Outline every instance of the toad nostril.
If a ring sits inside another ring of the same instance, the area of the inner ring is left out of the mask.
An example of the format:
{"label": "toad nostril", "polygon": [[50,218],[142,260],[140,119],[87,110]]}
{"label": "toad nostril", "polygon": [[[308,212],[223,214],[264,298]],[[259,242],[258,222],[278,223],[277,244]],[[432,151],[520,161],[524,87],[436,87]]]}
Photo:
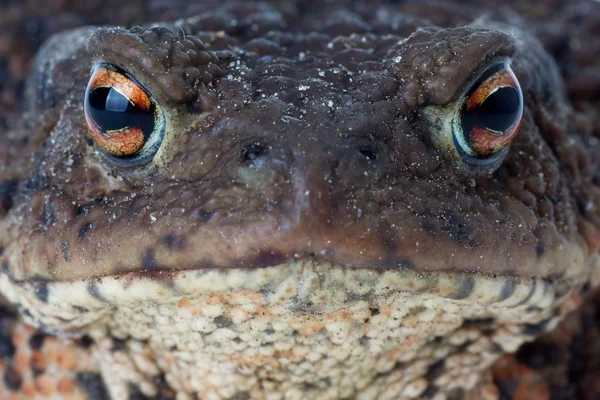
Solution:
{"label": "toad nostril", "polygon": [[370,144],[361,144],[359,147],[359,152],[368,160],[373,160],[373,161],[377,159],[377,156],[375,148]]}
{"label": "toad nostril", "polygon": [[335,173],[339,178],[339,183],[346,188],[353,189],[365,188],[375,184],[383,175],[390,164],[388,162],[389,157],[386,149],[384,145],[364,138],[353,138],[336,149],[335,153],[337,160],[337,164],[335,167]]}
{"label": "toad nostril", "polygon": [[265,145],[260,142],[253,142],[244,146],[241,151],[241,161],[248,164],[252,163],[260,157],[265,155],[268,153],[268,149]]}

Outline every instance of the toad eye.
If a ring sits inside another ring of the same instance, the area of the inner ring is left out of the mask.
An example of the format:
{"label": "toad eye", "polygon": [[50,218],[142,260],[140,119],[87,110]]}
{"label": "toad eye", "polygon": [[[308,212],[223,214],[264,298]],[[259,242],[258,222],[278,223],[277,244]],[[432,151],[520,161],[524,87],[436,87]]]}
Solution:
{"label": "toad eye", "polygon": [[90,134],[105,155],[114,160],[126,160],[139,164],[146,161],[155,154],[162,140],[164,129],[164,120],[162,112],[145,89],[126,73],[111,65],[101,64],[94,68],[85,94],[84,111]]}
{"label": "toad eye", "polygon": [[487,166],[497,163],[506,153],[510,144],[518,132],[523,113],[523,95],[517,78],[507,63],[501,63],[487,69],[472,86],[465,96],[463,102],[458,108],[453,118],[452,125],[452,131],[454,144],[459,154],[465,163],[476,167]]}

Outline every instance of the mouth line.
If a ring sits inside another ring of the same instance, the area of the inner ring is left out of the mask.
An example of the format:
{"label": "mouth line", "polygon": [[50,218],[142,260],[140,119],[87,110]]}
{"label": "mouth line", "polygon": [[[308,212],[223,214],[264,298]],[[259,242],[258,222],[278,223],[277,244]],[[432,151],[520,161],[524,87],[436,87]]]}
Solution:
{"label": "mouth line", "polygon": [[[312,290],[321,289],[334,292],[346,299],[362,299],[370,301],[393,292],[401,292],[417,295],[427,295],[456,301],[477,303],[483,306],[518,307],[550,292],[560,298],[572,286],[565,282],[541,277],[528,277],[505,275],[488,275],[475,272],[459,271],[446,271],[426,272],[404,269],[385,269],[351,268],[313,260],[303,260],[260,268],[204,269],[175,270],[159,269],[137,271],[71,281],[15,281],[5,277],[14,286],[30,292],[42,303],[71,306],[92,310],[144,303],[165,303],[179,298],[252,291],[259,293],[270,303],[280,302],[284,299],[300,302]],[[306,311],[318,313],[329,305],[314,303]]]}
{"label": "mouth line", "polygon": [[[295,315],[301,318],[322,318],[359,307],[376,309],[395,298],[402,298],[410,304],[426,303],[442,312],[454,312],[462,307],[468,307],[480,315],[507,315],[518,316],[524,313],[537,311],[546,313],[572,291],[570,283],[554,281],[540,277],[490,276],[460,272],[419,272],[411,270],[392,270],[352,269],[313,260],[303,260],[260,269],[196,270],[184,270],[167,272],[153,271],[151,275],[138,272],[77,281],[13,281],[6,275],[0,275],[0,289],[12,303],[21,304],[26,319],[52,333],[76,336],[88,327],[101,321],[109,321],[121,312],[136,310],[153,313],[163,309],[176,314],[183,304],[196,303],[214,304],[225,310],[241,302],[254,309],[274,309],[283,315]],[[200,315],[211,310],[199,310]]]}

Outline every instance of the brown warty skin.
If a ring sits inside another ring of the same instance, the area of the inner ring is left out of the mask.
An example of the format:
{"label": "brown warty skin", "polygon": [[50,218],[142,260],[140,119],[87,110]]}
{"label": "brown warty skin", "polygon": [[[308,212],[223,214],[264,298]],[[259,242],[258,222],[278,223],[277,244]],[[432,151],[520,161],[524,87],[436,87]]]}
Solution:
{"label": "brown warty skin", "polygon": [[[22,117],[0,104],[0,292],[5,299],[0,340],[1,399],[410,399],[498,398],[500,392],[483,374],[501,356],[551,330],[600,282],[600,2],[520,2],[500,6],[494,2],[382,1],[211,1],[135,2],[119,17],[103,16],[111,5],[90,5],[89,19],[75,20],[71,25],[124,23],[128,26],[83,26],[67,31],[66,16],[45,28],[53,34],[39,50],[24,88]],[[101,109],[110,93],[125,100],[126,114]],[[8,49],[17,35],[5,34],[4,47]],[[116,128],[116,114],[130,118]]]}

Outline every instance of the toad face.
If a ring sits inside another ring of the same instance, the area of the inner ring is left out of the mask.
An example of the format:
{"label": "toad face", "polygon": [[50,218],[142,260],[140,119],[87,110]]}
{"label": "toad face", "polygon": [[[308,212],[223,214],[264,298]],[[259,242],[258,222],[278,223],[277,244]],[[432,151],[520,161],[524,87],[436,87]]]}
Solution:
{"label": "toad face", "polygon": [[[19,127],[0,139],[2,294],[19,306],[26,320],[54,334],[93,337],[105,382],[112,397],[127,396],[133,384],[146,395],[158,394],[155,377],[162,373],[173,395],[202,393],[206,398],[261,397],[275,393],[289,398],[418,397],[425,393],[446,393],[478,383],[478,372],[503,353],[555,325],[587,282],[597,260],[598,238],[596,142],[577,129],[559,72],[540,44],[525,32],[500,24],[420,28],[425,21],[407,18],[400,29],[390,21],[370,31],[333,11],[326,15],[332,22],[324,34],[312,32],[322,16],[300,15],[297,21],[284,11],[238,6],[151,28],[84,28],[52,38],[38,57],[27,91],[28,112]],[[234,29],[227,12],[254,23],[255,29]],[[126,341],[125,349],[102,345],[107,341]]]}

